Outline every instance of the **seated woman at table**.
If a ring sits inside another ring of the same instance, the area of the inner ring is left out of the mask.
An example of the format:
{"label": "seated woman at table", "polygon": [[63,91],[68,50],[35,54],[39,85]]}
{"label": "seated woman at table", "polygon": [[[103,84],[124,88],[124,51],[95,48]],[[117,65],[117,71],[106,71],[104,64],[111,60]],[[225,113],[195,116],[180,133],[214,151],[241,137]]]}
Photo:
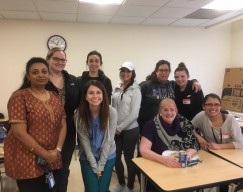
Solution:
{"label": "seated woman at table", "polygon": [[[176,113],[178,111],[175,103],[173,99],[166,98],[161,101],[159,107],[159,114],[152,120],[148,121],[145,125],[141,136],[140,151],[142,157],[161,163],[168,167],[174,168],[178,168],[181,166],[176,157],[170,156],[162,156],[161,154],[166,150],[177,150],[175,151],[185,150],[187,153],[187,157],[189,160],[196,154],[200,147],[200,146],[196,138],[192,133],[193,127],[190,121]],[[146,191],[156,191],[148,181]]]}
{"label": "seated woman at table", "polygon": [[195,129],[194,133],[198,140],[202,148],[207,149],[215,149],[213,150],[222,149],[232,149],[243,148],[243,137],[241,131],[241,129],[233,115],[227,114],[221,112],[221,101],[219,96],[213,93],[209,93],[211,94],[206,95],[203,101],[203,106],[204,110],[199,113],[193,118],[192,123],[194,125]]}
{"label": "seated woman at table", "polygon": [[[194,134],[197,138],[202,148],[207,149],[212,149],[216,150],[221,149],[232,149],[243,148],[243,137],[241,131],[241,129],[233,115],[229,114],[226,114],[221,111],[221,101],[219,96],[213,93],[209,93],[211,94],[206,95],[203,101],[203,107],[204,111],[202,111],[195,116],[192,120],[192,124],[194,125],[195,129]],[[220,185],[220,191],[228,191],[229,188],[228,185]]]}

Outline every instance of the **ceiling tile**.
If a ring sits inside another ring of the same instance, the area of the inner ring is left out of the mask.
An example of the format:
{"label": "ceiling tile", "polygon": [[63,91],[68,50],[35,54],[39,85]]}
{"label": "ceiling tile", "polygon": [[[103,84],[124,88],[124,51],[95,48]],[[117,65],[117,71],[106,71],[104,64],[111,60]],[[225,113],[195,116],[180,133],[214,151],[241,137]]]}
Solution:
{"label": "ceiling tile", "polygon": [[42,13],[41,11],[40,15],[43,20],[58,21],[68,21],[72,22],[76,21],[77,14],[76,16],[76,14],[72,14],[58,13]]}
{"label": "ceiling tile", "polygon": [[169,25],[176,26],[180,26],[189,27],[193,27],[198,26],[208,21],[208,19],[188,19],[182,18],[184,19],[180,19],[176,21]]}
{"label": "ceiling tile", "polygon": [[195,9],[185,8],[161,8],[161,9],[156,12],[156,13],[151,16],[151,17],[155,17],[172,18],[181,18],[195,11]]}
{"label": "ceiling tile", "polygon": [[198,10],[197,10],[194,12],[186,16],[185,17],[185,18],[198,19],[213,19],[226,13],[230,11],[211,10],[213,9],[200,9]]}
{"label": "ceiling tile", "polygon": [[[121,24],[148,25],[167,25],[190,26],[196,25],[204,20],[210,18],[212,18],[203,23],[198,25],[205,27],[212,26],[218,23],[228,22],[236,19],[240,15],[242,15],[243,11],[234,11],[220,15],[220,14],[215,17],[210,16],[209,12],[203,13],[208,17],[203,17],[203,19],[199,16],[195,18],[184,18],[192,15],[200,12],[200,8],[213,0],[124,0],[123,4],[119,5],[98,5],[85,3],[81,3],[77,0],[0,0],[0,18],[5,19],[14,19],[37,20],[45,20],[71,22],[80,22]],[[202,13],[198,15],[202,15]]]}
{"label": "ceiling tile", "polygon": [[146,19],[143,23],[145,25],[168,25],[174,22],[175,20],[176,22],[176,19],[164,18],[148,18],[150,19]]}
{"label": "ceiling tile", "polygon": [[96,15],[80,15],[79,13],[77,21],[79,22],[94,23],[109,23],[112,18],[112,16],[108,16]]}
{"label": "ceiling tile", "polygon": [[153,6],[163,6],[168,2],[171,0],[126,0],[125,3],[125,5],[138,5]]}
{"label": "ceiling tile", "polygon": [[147,17],[151,15],[160,8],[158,7],[142,6],[125,5],[120,8],[120,9],[117,13],[117,15],[122,16],[132,16],[143,17]]}
{"label": "ceiling tile", "polygon": [[145,20],[145,18],[143,17],[126,17],[120,16],[117,16],[113,17],[110,23],[117,24],[139,24]]}
{"label": "ceiling tile", "polygon": [[207,22],[201,25],[202,27],[206,27],[215,25],[216,24],[224,22],[222,21],[226,22],[232,20],[234,20],[239,16],[243,14],[243,9],[241,9],[239,10],[233,11],[225,14],[221,16],[214,18],[216,19],[211,19]]}
{"label": "ceiling tile", "polygon": [[35,12],[19,11],[1,11],[1,15],[6,19],[14,19],[18,18],[16,19],[36,20],[40,20],[39,14]]}
{"label": "ceiling tile", "polygon": [[56,12],[63,13],[77,13],[78,7],[78,2],[66,1],[58,1],[58,5],[56,1],[52,0],[34,0],[35,3],[38,11],[43,12]]}
{"label": "ceiling tile", "polygon": [[0,10],[20,10],[31,11],[35,11],[35,7],[32,1],[33,0],[16,0],[18,1],[14,0],[0,0]]}
{"label": "ceiling tile", "polygon": [[185,8],[190,8],[197,9],[202,7],[208,4],[214,0],[172,0],[166,4],[166,7],[170,7]]}
{"label": "ceiling tile", "polygon": [[90,4],[80,3],[79,6],[78,13],[81,14],[88,14],[92,15],[93,14],[98,15],[96,14],[107,15],[114,15],[116,13],[119,8],[119,6],[117,5],[94,5]]}

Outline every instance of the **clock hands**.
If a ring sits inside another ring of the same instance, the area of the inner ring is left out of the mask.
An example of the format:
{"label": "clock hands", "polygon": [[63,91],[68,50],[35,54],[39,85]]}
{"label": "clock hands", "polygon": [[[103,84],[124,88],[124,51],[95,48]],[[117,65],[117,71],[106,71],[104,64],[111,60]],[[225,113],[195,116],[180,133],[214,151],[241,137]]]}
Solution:
{"label": "clock hands", "polygon": [[59,40],[57,43],[53,40],[49,40],[52,42],[56,45],[58,45]]}
{"label": "clock hands", "polygon": [[62,36],[56,35],[54,35],[52,36],[48,39],[47,45],[48,44],[49,49],[52,49],[54,47],[59,47],[63,49],[64,51],[66,47],[66,42],[64,38]]}

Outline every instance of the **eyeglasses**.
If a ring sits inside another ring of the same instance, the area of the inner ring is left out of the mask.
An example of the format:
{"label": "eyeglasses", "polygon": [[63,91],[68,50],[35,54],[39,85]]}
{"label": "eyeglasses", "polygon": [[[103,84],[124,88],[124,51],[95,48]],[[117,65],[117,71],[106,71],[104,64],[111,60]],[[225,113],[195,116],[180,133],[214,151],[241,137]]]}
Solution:
{"label": "eyeglasses", "polygon": [[67,61],[68,60],[64,58],[52,57],[52,59],[56,62],[60,62],[61,60],[61,63],[66,63]]}
{"label": "eyeglasses", "polygon": [[222,105],[218,103],[212,104],[214,103],[207,103],[205,104],[204,105],[204,106],[209,107],[220,107]]}
{"label": "eyeglasses", "polygon": [[158,69],[158,71],[162,73],[163,72],[168,73],[169,71],[169,69]]}

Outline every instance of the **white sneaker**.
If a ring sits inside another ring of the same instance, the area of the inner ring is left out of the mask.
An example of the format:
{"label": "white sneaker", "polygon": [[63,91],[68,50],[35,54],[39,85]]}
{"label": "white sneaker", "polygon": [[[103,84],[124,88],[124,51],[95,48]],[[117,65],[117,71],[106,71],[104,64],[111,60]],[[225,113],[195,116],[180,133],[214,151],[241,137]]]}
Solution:
{"label": "white sneaker", "polygon": [[119,184],[118,183],[117,187],[116,187],[114,192],[126,192],[127,187],[126,186],[126,185],[123,186]]}

